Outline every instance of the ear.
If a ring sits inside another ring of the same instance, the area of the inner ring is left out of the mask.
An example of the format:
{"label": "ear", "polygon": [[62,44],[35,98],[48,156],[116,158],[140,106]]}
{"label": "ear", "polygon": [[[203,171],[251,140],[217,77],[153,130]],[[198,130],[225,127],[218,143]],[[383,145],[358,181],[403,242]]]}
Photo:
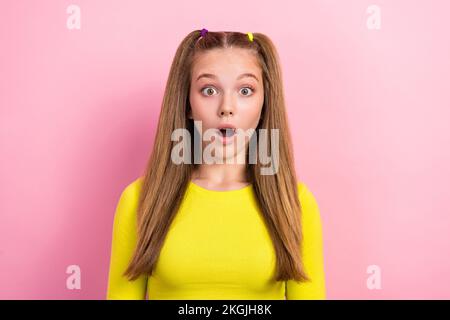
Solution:
{"label": "ear", "polygon": [[189,109],[188,114],[187,112],[187,116],[189,119],[193,119],[192,114],[192,109]]}

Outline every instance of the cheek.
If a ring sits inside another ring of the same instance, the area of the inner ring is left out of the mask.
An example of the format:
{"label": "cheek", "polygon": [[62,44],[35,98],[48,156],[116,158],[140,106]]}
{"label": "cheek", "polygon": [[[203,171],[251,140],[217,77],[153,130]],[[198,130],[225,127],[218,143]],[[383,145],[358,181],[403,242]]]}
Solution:
{"label": "cheek", "polygon": [[197,117],[197,118],[201,118],[207,116],[211,113],[212,108],[208,108],[208,105],[200,101],[195,101],[195,98],[192,104],[191,102],[191,106],[193,113],[193,115]]}
{"label": "cheek", "polygon": [[197,116],[202,113],[203,108],[204,110],[201,99],[195,93],[191,92],[190,97],[190,105],[194,116]]}
{"label": "cheek", "polygon": [[245,122],[245,126],[248,128],[256,128],[257,125],[260,119],[261,112],[262,110],[263,100],[258,100],[258,101],[247,107],[242,111],[242,115]]}
{"label": "cheek", "polygon": [[214,118],[216,110],[216,107],[214,103],[213,99],[204,99],[195,94],[190,97],[191,114],[194,120],[200,120],[207,124],[210,119]]}

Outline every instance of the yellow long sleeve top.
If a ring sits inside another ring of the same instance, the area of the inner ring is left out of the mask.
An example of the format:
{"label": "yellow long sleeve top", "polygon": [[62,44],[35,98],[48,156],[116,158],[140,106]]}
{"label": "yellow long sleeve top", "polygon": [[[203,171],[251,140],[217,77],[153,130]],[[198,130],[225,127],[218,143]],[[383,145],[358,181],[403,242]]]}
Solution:
{"label": "yellow long sleeve top", "polygon": [[170,227],[162,248],[153,273],[150,277],[142,275],[134,281],[129,281],[123,274],[131,258],[137,239],[137,212],[138,198],[142,182],[142,176],[128,185],[121,194],[115,213],[113,230],[107,294],[107,299],[170,299],[174,300],[195,299],[231,299],[238,300],[269,299],[326,299],[321,220],[317,203],[314,196],[304,183],[298,183],[298,190],[302,211],[303,253],[302,257],[306,274],[311,278],[311,282],[283,281],[275,281],[271,279],[275,271],[276,257],[271,239],[257,205],[251,184],[237,190],[219,191],[206,189],[190,181],[179,210]]}

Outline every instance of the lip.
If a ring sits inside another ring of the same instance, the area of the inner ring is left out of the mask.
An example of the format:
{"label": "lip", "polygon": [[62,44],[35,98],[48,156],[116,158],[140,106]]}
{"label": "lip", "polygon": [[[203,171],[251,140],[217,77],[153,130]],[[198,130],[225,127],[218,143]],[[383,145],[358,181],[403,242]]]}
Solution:
{"label": "lip", "polygon": [[235,130],[236,128],[235,126],[229,123],[224,123],[218,126],[219,131],[221,129],[231,128]]}

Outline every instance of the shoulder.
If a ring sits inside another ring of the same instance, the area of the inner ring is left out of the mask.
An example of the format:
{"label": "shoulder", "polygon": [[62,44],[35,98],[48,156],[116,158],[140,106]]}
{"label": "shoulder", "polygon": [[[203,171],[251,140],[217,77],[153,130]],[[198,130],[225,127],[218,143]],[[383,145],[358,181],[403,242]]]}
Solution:
{"label": "shoulder", "polygon": [[304,182],[301,181],[297,183],[299,201],[300,201],[302,221],[306,226],[311,225],[316,225],[321,223],[321,220],[319,208],[316,196],[314,194],[310,189]]}
{"label": "shoulder", "polygon": [[134,199],[138,197],[142,186],[143,178],[144,177],[140,177],[127,184],[122,191],[121,196],[122,197],[129,199]]}
{"label": "shoulder", "polygon": [[142,186],[143,177],[139,177],[126,185],[123,189],[120,195],[119,201],[117,207],[116,216],[127,216],[135,211],[137,207],[141,188]]}
{"label": "shoulder", "polygon": [[314,195],[310,189],[304,182],[300,181],[298,182],[297,183],[297,189],[300,200],[302,200],[305,202],[317,201]]}
{"label": "shoulder", "polygon": [[138,195],[142,186],[143,181],[143,177],[142,176],[137,178],[131,182],[124,188],[123,193],[126,193],[130,195]]}

